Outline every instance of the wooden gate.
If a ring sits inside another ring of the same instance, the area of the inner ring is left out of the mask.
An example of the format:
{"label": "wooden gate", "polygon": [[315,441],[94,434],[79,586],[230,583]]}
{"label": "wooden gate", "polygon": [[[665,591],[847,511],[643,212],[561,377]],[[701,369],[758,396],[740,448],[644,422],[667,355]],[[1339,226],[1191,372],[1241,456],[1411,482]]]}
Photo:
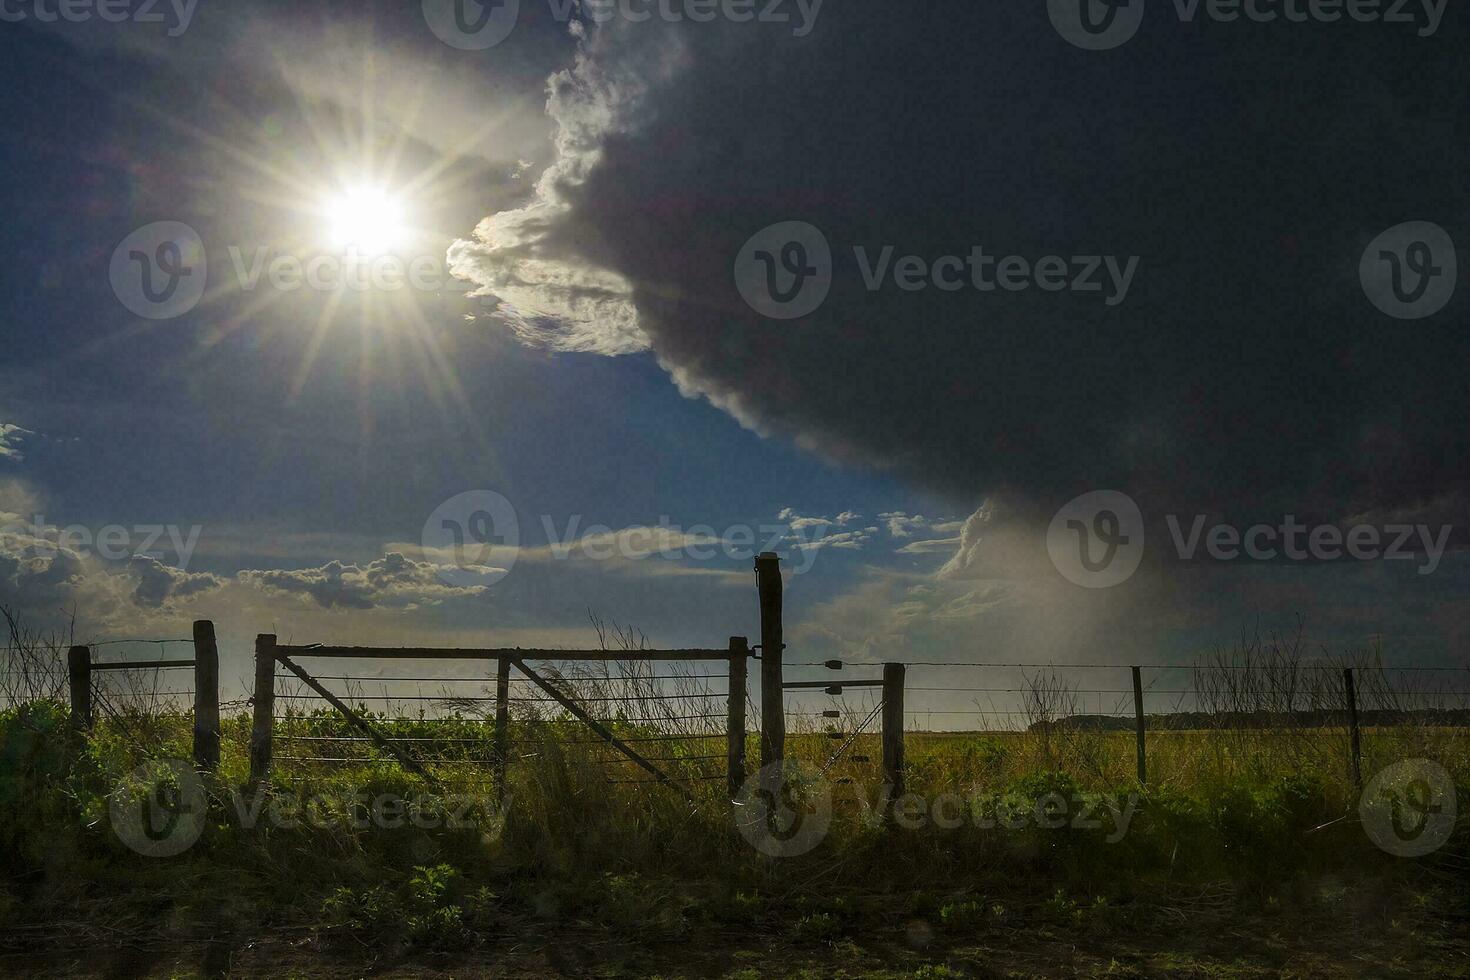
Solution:
{"label": "wooden gate", "polygon": [[[267,780],[272,767],[277,673],[281,667],[342,715],[367,740],[397,760],[406,769],[434,782],[435,776],[401,744],[324,685],[320,679],[297,662],[311,659],[391,661],[473,661],[494,666],[495,690],[492,762],[502,787],[509,753],[510,692],[512,681],[525,680],[588,729],[601,741],[664,785],[688,796],[686,787],[634,746],[635,739],[620,737],[610,724],[598,719],[574,693],[558,687],[557,680],[530,666],[527,662],[590,663],[722,663],[728,665],[724,742],[725,780],[733,795],[745,780],[747,671],[750,652],[746,638],[732,637],[726,649],[595,651],[583,650],[383,648],[312,645],[281,645],[273,634],[261,634],[256,640],[253,720],[250,744],[251,779],[259,785]],[[491,679],[488,668],[483,681]]]}

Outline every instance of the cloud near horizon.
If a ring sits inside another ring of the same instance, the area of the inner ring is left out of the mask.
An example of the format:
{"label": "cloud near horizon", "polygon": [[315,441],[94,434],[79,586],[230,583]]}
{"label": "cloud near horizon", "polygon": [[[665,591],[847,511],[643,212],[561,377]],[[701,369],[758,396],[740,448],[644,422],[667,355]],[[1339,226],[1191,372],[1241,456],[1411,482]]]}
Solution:
{"label": "cloud near horizon", "polygon": [[[437,604],[448,600],[480,597],[490,592],[486,585],[451,585],[441,577],[446,566],[412,560],[397,552],[392,552],[363,566],[334,560],[316,568],[289,570],[244,570],[237,574],[238,581],[273,595],[297,596],[327,609],[340,608],[365,610],[381,607],[408,608]],[[498,569],[483,569],[486,576],[494,576]],[[477,570],[454,569],[460,575]]]}

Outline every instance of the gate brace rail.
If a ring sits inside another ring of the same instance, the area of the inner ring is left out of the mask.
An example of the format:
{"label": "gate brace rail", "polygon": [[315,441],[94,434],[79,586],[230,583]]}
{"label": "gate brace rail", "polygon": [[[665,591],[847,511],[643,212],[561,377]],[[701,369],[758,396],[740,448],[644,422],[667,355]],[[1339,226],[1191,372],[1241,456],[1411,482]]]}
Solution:
{"label": "gate brace rail", "polygon": [[389,752],[407,769],[433,783],[438,783],[429,772],[380,733],[375,728],[285,655],[278,652],[275,659],[348,719],[356,727],[381,748]]}
{"label": "gate brace rail", "polygon": [[693,796],[682,786],[670,778],[658,768],[621,740],[573,701],[555,688],[534,671],[527,667],[522,660],[514,659],[513,663],[527,678],[557,701],[562,707],[589,727],[598,735],[636,764],[653,775],[657,781],[674,789],[690,802],[694,802]]}

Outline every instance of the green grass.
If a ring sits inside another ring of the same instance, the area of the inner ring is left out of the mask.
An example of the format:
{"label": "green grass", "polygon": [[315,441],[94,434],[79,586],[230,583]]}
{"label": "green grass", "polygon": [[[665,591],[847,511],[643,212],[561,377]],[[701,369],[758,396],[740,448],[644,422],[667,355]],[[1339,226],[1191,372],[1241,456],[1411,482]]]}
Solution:
{"label": "green grass", "polygon": [[[1344,732],[1330,729],[1151,733],[1148,786],[1137,784],[1132,734],[1079,731],[909,733],[907,788],[930,804],[945,793],[965,810],[959,826],[900,827],[871,819],[880,795],[877,739],[862,735],[832,772],[833,818],[829,833],[809,854],[779,860],[761,856],[734,829],[722,779],[690,782],[694,802],[652,783],[624,783],[644,774],[599,746],[578,745],[589,732],[575,721],[514,721],[510,737],[520,748],[503,789],[488,763],[491,727],[477,717],[375,719],[391,737],[444,740],[408,744],[437,782],[414,776],[368,742],[328,743],[359,760],[348,764],[279,763],[272,776],[270,804],[316,799],[315,820],[242,827],[234,808],[248,802],[248,718],[226,718],[221,771],[206,782],[211,806],[199,842],[177,858],[146,858],[126,849],[111,829],[109,798],[132,769],[150,758],[188,758],[192,723],[186,716],[135,711],[104,717],[85,741],[69,737],[65,707],[42,700],[0,713],[0,944],[0,972],[69,974],[77,961],[54,962],[37,951],[116,941],[176,956],[122,966],[102,955],[97,971],[205,976],[224,947],[232,970],[267,975],[358,975],[366,969],[458,975],[493,961],[515,971],[681,976],[1088,976],[1467,975],[1470,845],[1463,827],[1439,853],[1412,861],[1380,852],[1358,826]],[[1470,769],[1464,730],[1407,725],[1364,733],[1364,772],[1406,758],[1433,758],[1452,773],[1464,800]],[[1106,809],[1110,800],[1137,799],[1129,831],[1114,840],[1109,827],[977,825],[973,809],[992,814],[1052,795]],[[721,740],[648,742],[671,775],[722,772]],[[340,715],[321,710],[278,722],[278,735],[358,736]],[[478,801],[470,827],[416,826],[414,820],[463,795]],[[818,731],[792,734],[788,752],[811,772],[838,744]],[[372,798],[386,794],[413,802],[395,827],[354,822]],[[651,737],[663,727],[612,721],[621,737]]]}

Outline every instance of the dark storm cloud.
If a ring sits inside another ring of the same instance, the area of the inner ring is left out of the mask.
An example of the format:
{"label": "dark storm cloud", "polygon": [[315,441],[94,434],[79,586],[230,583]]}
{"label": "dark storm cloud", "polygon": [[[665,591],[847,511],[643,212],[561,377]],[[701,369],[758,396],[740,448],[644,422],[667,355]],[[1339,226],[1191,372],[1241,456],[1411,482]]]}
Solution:
{"label": "dark storm cloud", "polygon": [[[518,332],[548,346],[595,351],[599,317],[607,317],[606,353],[627,350],[631,322],[685,391],[705,396],[752,426],[836,457],[886,466],[962,497],[991,493],[1044,504],[1102,485],[1128,490],[1152,513],[1160,507],[1344,516],[1453,500],[1461,518],[1467,470],[1465,288],[1433,319],[1393,320],[1370,305],[1358,280],[1359,257],[1378,233],[1407,220],[1435,221],[1466,244],[1463,115],[1467,76],[1457,22],[1427,40],[1382,24],[1153,24],[1121,50],[1088,53],[1063,42],[1039,5],[846,5],[829,7],[809,38],[756,24],[610,25],[594,33],[578,66],[552,81],[550,110],[563,129],[562,156],[531,209],[495,216],[453,253],[455,267],[489,289],[551,283]],[[931,260],[984,246],[988,254],[1140,257],[1127,298],[1109,307],[1097,293],[865,289],[852,248],[876,255],[885,246]],[[817,225],[833,246],[832,294],[812,316],[780,323],[757,316],[737,294],[731,270],[744,241],[764,226],[793,218]]]}

